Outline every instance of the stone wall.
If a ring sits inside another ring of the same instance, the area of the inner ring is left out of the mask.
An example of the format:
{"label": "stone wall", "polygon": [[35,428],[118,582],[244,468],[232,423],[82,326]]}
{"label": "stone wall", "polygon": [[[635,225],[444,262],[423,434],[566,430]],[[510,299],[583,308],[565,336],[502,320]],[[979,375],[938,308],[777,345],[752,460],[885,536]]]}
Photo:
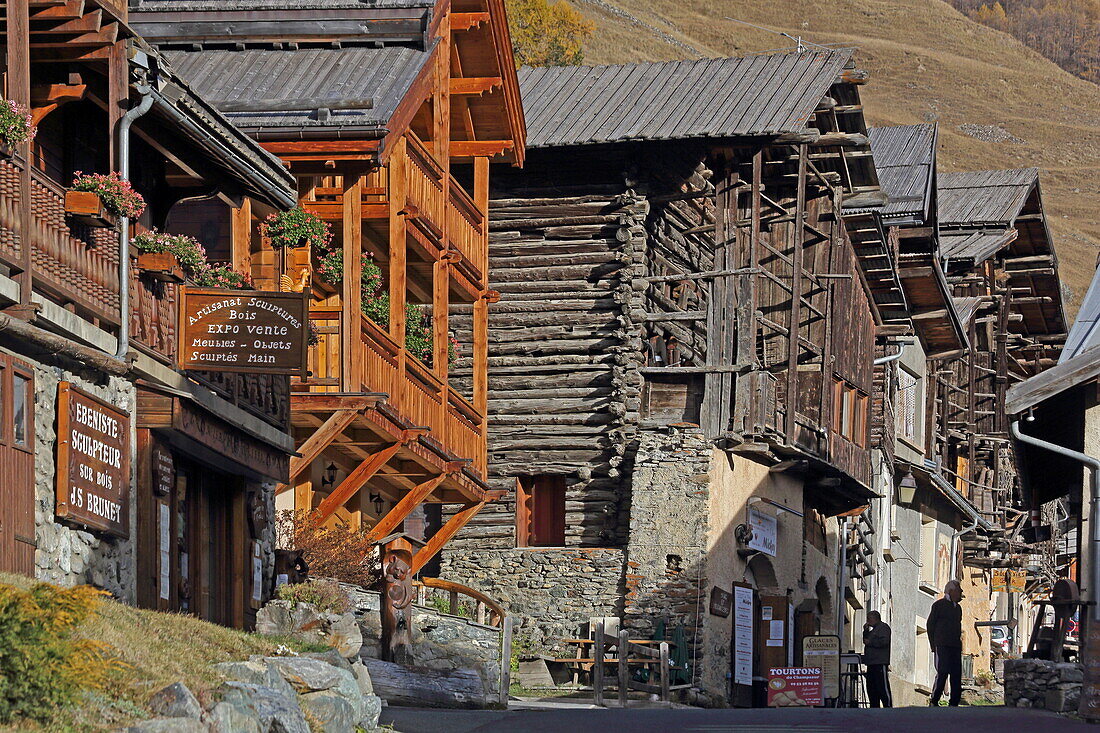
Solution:
{"label": "stone wall", "polygon": [[708,584],[706,576],[707,533],[709,516],[712,446],[699,429],[641,431],[631,486],[632,503],[627,563],[624,625],[641,638],[651,638],[660,622],[664,621],[670,634],[678,625],[683,627],[690,646],[688,657],[703,664],[701,637],[698,633]]}
{"label": "stone wall", "polygon": [[[117,377],[95,381],[56,366],[33,362],[35,374],[35,519],[37,548],[35,552],[36,576],[41,580],[65,586],[87,583],[106,590],[124,602],[134,603],[134,561],[132,540],[83,530],[55,521],[56,415],[58,382],[65,381],[114,405],[122,411],[133,414],[137,394],[133,384]],[[136,524],[136,505],[131,499],[129,523],[132,531]],[[131,449],[136,444],[131,434]]]}
{"label": "stone wall", "polygon": [[507,549],[453,551],[444,555],[440,573],[441,578],[465,584],[482,591],[502,604],[506,612],[517,619],[516,637],[538,651],[565,651],[560,639],[576,637],[591,617],[620,617],[622,612],[624,554],[622,550],[607,548],[515,548]]}
{"label": "stone wall", "polygon": [[1058,712],[1071,712],[1077,710],[1083,679],[1083,666],[1076,663],[1058,663],[1051,661],[1035,659],[1005,660],[1004,671],[1004,689],[1005,705],[1011,707],[1042,708]]}

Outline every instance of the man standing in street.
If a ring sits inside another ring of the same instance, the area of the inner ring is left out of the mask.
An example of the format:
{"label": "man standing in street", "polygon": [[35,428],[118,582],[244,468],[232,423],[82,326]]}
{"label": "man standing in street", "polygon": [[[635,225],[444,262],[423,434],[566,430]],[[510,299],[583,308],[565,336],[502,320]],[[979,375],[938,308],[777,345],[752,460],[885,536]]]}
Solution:
{"label": "man standing in street", "polygon": [[933,603],[927,622],[928,638],[935,656],[936,678],[929,705],[938,706],[949,676],[951,684],[949,706],[958,706],[961,698],[962,654],[962,610],[960,604],[963,594],[959,580],[949,580],[945,587],[944,597]]}
{"label": "man standing in street", "polygon": [[890,626],[882,621],[879,611],[869,611],[863,631],[864,646],[863,661],[867,668],[867,688],[870,708],[887,707],[892,707],[892,697],[888,677],[888,669],[890,661],[891,631]]}

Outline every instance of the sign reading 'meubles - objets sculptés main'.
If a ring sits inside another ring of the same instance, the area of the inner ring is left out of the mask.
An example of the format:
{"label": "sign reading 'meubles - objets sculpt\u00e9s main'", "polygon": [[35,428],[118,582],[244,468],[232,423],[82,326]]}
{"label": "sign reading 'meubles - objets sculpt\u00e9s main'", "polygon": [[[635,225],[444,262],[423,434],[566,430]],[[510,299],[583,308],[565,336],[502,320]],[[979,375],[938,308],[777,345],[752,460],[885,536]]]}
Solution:
{"label": "sign reading 'meubles - objets sculpt\u00e9s main'", "polygon": [[290,292],[240,291],[185,287],[180,288],[179,360],[181,368],[221,371],[305,375],[308,340],[308,304],[305,294]]}
{"label": "sign reading 'meubles - objets sculpt\u00e9s main'", "polygon": [[58,390],[58,432],[56,478],[56,515],[70,522],[123,537],[129,535],[130,417],[109,403],[74,387],[69,382],[60,382]]}

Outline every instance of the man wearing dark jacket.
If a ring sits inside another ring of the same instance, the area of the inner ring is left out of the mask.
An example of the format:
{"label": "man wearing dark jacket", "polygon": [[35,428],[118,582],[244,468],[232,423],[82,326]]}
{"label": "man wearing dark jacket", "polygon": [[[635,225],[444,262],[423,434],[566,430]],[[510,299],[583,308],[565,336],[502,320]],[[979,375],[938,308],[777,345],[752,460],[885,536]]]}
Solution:
{"label": "man wearing dark jacket", "polygon": [[961,698],[962,610],[960,604],[963,595],[960,583],[956,580],[951,580],[945,585],[944,597],[933,603],[927,622],[927,634],[934,653],[937,674],[929,705],[938,706],[949,677],[951,682],[949,706],[958,706]]}
{"label": "man wearing dark jacket", "polygon": [[870,708],[892,707],[892,699],[888,677],[888,669],[890,661],[891,628],[881,620],[881,614],[877,611],[870,611],[867,615],[867,621],[864,626],[863,635],[864,646],[863,661],[867,668],[867,688]]}

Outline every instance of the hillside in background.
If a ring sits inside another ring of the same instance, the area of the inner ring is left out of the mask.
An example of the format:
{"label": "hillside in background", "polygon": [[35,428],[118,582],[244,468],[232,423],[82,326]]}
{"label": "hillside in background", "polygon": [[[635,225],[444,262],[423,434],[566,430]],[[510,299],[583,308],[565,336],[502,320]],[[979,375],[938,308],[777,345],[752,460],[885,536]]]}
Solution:
{"label": "hillside in background", "polygon": [[597,27],[584,50],[586,65],[749,54],[792,46],[788,39],[724,19],[728,17],[781,30],[817,43],[858,47],[857,61],[872,77],[861,93],[872,124],[881,125],[937,121],[940,126],[940,168],[947,171],[1019,167],[1040,167],[1046,208],[1055,239],[1071,319],[1096,268],[1100,237],[1100,86],[1071,75],[1012,37],[974,22],[939,0],[571,0]]}

